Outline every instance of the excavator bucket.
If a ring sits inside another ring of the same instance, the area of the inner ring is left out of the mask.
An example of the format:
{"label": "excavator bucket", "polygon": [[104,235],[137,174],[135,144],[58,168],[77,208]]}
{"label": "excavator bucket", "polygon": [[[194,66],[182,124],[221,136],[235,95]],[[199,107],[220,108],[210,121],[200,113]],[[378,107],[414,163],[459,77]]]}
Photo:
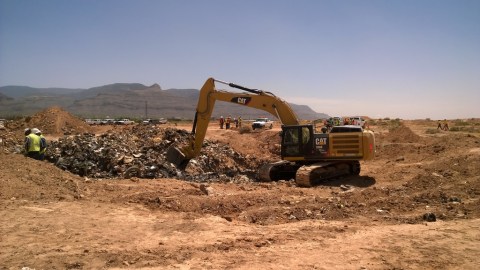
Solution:
{"label": "excavator bucket", "polygon": [[179,166],[183,164],[187,161],[186,155],[178,148],[173,145],[171,145],[168,149],[166,155],[167,161],[168,161],[176,165],[177,166]]}

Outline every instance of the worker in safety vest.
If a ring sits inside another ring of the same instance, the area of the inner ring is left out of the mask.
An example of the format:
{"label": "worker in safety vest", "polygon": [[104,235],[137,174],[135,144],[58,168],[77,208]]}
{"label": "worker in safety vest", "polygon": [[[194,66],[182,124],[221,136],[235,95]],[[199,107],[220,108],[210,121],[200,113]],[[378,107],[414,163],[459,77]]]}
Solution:
{"label": "worker in safety vest", "polygon": [[25,131],[25,141],[24,146],[28,157],[33,158],[38,160],[39,159],[40,147],[40,137],[32,132],[30,128],[26,128]]}
{"label": "worker in safety vest", "polygon": [[32,134],[33,133],[40,137],[40,147],[39,156],[39,160],[44,160],[45,156],[46,149],[47,145],[46,138],[43,136],[41,131],[37,128],[33,128],[32,130]]}

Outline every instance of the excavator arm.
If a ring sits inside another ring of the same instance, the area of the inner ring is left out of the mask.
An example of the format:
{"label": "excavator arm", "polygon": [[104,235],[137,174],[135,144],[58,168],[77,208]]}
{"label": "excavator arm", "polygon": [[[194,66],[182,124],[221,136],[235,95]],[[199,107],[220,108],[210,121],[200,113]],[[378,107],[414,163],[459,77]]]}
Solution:
{"label": "excavator arm", "polygon": [[[167,160],[177,165],[184,163],[190,159],[199,155],[207,130],[211,118],[215,103],[218,100],[233,103],[250,107],[265,111],[276,117],[285,125],[298,125],[299,121],[289,104],[280,98],[269,92],[244,87],[239,85],[218,80],[212,78],[208,78],[201,89],[196,110],[192,131],[193,137],[189,144],[181,149],[172,146],[167,153]],[[225,84],[231,87],[247,91],[242,93],[238,93],[215,89],[215,82]]]}

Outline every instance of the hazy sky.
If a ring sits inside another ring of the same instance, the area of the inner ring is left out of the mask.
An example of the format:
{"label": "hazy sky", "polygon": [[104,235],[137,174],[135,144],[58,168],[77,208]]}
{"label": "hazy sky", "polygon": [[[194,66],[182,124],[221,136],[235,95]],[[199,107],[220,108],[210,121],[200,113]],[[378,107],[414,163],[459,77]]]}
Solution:
{"label": "hazy sky", "polygon": [[158,83],[163,88],[200,88],[208,76],[246,86],[270,91],[289,102],[308,105],[316,111],[333,115],[361,115],[409,119],[430,118],[434,119],[480,117],[480,0],[386,0],[382,1],[364,0],[341,1],[301,0],[83,0],[0,0],[0,86],[15,85],[46,87],[88,88],[118,82],[136,82],[148,85]]}

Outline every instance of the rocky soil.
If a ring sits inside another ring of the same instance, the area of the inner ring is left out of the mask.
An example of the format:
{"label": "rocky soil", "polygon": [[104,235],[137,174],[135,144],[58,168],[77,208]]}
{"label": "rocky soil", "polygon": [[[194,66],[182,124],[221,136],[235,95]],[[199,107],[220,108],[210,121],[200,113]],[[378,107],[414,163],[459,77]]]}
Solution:
{"label": "rocky soil", "polygon": [[[360,176],[335,179],[311,188],[298,188],[293,181],[262,183],[256,182],[255,171],[261,164],[278,159],[279,147],[278,128],[241,134],[236,130],[223,130],[212,124],[209,128],[202,155],[181,171],[165,161],[165,150],[170,144],[187,139],[190,126],[129,126],[78,127],[61,124],[75,121],[74,117],[58,108],[55,114],[42,113],[43,121],[35,122],[38,116],[5,123],[5,130],[0,130],[0,269],[302,269],[478,269],[480,258],[480,133],[476,132],[479,120],[470,120],[474,132],[431,132],[437,127],[434,121],[403,121],[391,120],[375,121],[371,127],[375,132],[377,141],[376,160],[363,163]],[[50,143],[47,161],[37,161],[19,154],[25,126],[42,128]]]}

